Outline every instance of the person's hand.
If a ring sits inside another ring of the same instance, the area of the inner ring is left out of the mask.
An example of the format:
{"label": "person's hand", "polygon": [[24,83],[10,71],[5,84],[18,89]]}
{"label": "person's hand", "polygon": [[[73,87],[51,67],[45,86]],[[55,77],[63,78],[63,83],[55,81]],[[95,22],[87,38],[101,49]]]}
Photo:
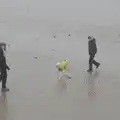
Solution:
{"label": "person's hand", "polygon": [[9,66],[6,66],[8,70],[10,70]]}

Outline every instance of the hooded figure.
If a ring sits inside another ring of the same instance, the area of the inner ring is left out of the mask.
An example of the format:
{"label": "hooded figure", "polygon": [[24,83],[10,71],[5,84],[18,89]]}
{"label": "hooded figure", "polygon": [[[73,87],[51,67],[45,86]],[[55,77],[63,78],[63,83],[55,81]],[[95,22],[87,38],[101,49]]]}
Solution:
{"label": "hooded figure", "polygon": [[0,42],[0,47],[2,47],[5,52],[6,50],[6,43],[2,42]]}
{"label": "hooded figure", "polygon": [[88,50],[90,56],[89,59],[89,69],[86,71],[91,72],[93,71],[92,65],[93,63],[96,67],[97,69],[99,67],[100,63],[96,62],[94,59],[95,56],[97,52],[97,47],[95,38],[91,36],[88,36],[89,41],[88,42],[88,48],[89,52]]}

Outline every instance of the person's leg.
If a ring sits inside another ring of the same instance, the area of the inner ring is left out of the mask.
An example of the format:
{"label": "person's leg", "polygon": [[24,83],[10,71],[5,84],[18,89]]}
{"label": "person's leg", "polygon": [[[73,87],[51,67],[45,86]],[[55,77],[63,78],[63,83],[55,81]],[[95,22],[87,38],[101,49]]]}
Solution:
{"label": "person's leg", "polygon": [[73,78],[69,75],[68,71],[64,70],[66,71],[63,71],[63,75],[70,79]]}
{"label": "person's leg", "polygon": [[63,70],[59,69],[57,71],[57,79],[61,79],[62,75],[62,71]]}
{"label": "person's leg", "polygon": [[101,63],[99,63],[94,60],[93,59],[93,63],[96,67],[97,66]]}
{"label": "person's leg", "polygon": [[0,83],[2,80],[1,69],[0,70]]}
{"label": "person's leg", "polygon": [[93,63],[96,67],[97,69],[99,67],[100,63],[96,61],[93,59]]}
{"label": "person's leg", "polygon": [[0,72],[0,83],[2,80],[2,76]]}
{"label": "person's leg", "polygon": [[3,74],[2,77],[2,88],[6,88],[7,76],[7,74]]}
{"label": "person's leg", "polygon": [[87,71],[92,71],[93,70],[92,67],[94,56],[92,55],[90,55],[89,60],[89,70]]}
{"label": "person's leg", "polygon": [[5,92],[10,90],[6,87],[7,77],[7,71],[3,71],[5,72],[2,72],[1,76],[2,74],[2,90],[1,88],[2,92]]}

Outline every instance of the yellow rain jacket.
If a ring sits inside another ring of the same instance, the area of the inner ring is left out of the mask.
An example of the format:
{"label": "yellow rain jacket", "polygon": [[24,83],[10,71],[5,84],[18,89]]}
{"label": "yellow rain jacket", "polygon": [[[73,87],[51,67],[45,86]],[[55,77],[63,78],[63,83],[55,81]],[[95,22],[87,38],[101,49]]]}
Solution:
{"label": "yellow rain jacket", "polygon": [[67,60],[65,60],[61,62],[58,69],[60,70],[58,71],[67,71]]}

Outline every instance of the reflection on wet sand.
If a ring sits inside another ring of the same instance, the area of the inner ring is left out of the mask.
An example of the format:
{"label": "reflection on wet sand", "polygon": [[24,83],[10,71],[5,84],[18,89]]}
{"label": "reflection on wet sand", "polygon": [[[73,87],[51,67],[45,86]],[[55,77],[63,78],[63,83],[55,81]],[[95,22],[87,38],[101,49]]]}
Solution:
{"label": "reflection on wet sand", "polygon": [[59,79],[57,83],[58,87],[59,90],[61,91],[65,90],[64,91],[67,89],[67,85],[65,80],[63,79]]}
{"label": "reflection on wet sand", "polygon": [[67,91],[67,89],[70,79],[69,79],[65,76],[63,77],[60,78],[62,79],[58,79],[55,85],[55,91],[58,93],[56,94],[60,94],[63,93]]}
{"label": "reflection on wet sand", "polygon": [[8,114],[7,107],[7,100],[6,93],[4,92],[2,92],[0,98],[0,120],[7,120],[7,112]]}
{"label": "reflection on wet sand", "polygon": [[92,73],[86,73],[85,79],[85,83],[87,87],[88,91],[88,96],[96,96],[96,85],[97,79],[99,75],[99,73],[96,69],[96,71]]}

